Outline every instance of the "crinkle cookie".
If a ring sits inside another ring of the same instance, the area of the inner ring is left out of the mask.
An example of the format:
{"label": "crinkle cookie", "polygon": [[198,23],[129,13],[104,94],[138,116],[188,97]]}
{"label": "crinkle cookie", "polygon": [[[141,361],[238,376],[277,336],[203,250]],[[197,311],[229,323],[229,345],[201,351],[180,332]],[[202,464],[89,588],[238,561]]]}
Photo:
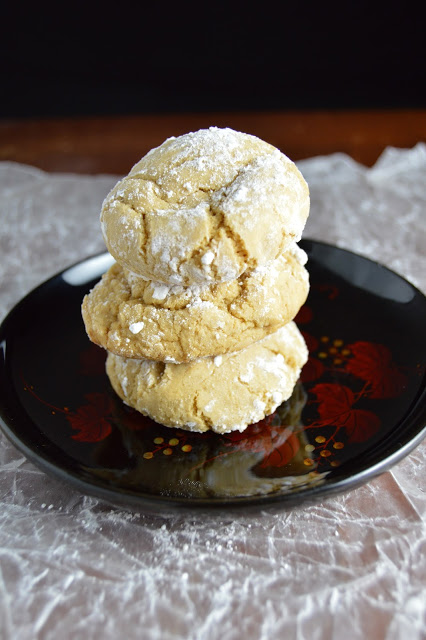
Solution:
{"label": "crinkle cookie", "polygon": [[235,279],[245,272],[276,259],[295,241],[300,239],[309,211],[309,189],[296,165],[276,148],[253,136],[228,129],[211,128],[168,139],[160,146],[152,150],[133,167],[129,174],[114,187],[103,203],[101,221],[104,238],[109,251],[119,263],[143,278],[171,285],[211,284]]}
{"label": "crinkle cookie", "polygon": [[87,333],[92,341],[120,356],[130,358],[143,358],[168,362],[185,362],[204,357],[237,351],[275,331],[279,327],[293,319],[306,299],[309,288],[308,273],[304,266],[306,254],[295,244],[290,250],[269,264],[230,282],[201,287],[166,286],[136,277],[117,263],[112,266],[102,279],[83,300],[82,311]]}
{"label": "crinkle cookie", "polygon": [[209,430],[224,433],[236,430],[243,431],[249,424],[257,422],[274,411],[283,401],[289,398],[308,355],[304,340],[294,323],[290,323],[270,335],[235,354],[213,357],[184,364],[168,364],[146,360],[125,359],[113,354],[108,355],[106,369],[113,388],[126,403],[141,413],[166,426],[201,432]]}

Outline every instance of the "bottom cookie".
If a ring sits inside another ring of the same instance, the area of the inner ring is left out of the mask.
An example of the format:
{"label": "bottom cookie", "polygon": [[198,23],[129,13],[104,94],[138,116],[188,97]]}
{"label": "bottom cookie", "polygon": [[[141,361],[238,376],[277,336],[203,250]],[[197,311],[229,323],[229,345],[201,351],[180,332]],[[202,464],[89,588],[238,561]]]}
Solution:
{"label": "bottom cookie", "polygon": [[212,430],[221,434],[236,430],[243,431],[248,425],[259,421],[271,413],[284,401],[289,398],[299,377],[301,369],[307,360],[308,354],[304,340],[293,321],[272,334],[236,353],[207,358],[182,364],[163,363],[150,360],[128,359],[109,353],[106,366],[108,376],[115,391],[125,403],[165,426],[200,432]]}

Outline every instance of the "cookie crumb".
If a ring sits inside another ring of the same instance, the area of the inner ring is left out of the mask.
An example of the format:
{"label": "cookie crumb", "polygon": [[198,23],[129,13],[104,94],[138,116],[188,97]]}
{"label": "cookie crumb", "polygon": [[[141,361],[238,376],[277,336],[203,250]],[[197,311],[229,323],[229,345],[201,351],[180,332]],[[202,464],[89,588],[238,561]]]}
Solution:
{"label": "cookie crumb", "polygon": [[159,284],[155,283],[152,283],[153,290],[152,297],[155,300],[161,301],[164,300],[169,292],[169,287],[166,285]]}
{"label": "cookie crumb", "polygon": [[211,251],[207,251],[201,258],[201,263],[206,266],[210,266],[214,259],[214,253]]}
{"label": "cookie crumb", "polygon": [[138,333],[142,330],[144,326],[144,322],[143,321],[139,322],[132,323],[129,325],[129,329],[133,334],[137,334]]}
{"label": "cookie crumb", "polygon": [[282,395],[278,392],[273,392],[272,397],[273,402],[276,404],[280,404],[282,400]]}

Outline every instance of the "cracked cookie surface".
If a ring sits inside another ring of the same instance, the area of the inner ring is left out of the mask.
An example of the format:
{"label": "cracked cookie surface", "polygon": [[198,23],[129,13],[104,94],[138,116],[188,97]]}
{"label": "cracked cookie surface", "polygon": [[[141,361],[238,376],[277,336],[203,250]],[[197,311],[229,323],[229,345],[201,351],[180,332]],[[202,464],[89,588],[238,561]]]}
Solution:
{"label": "cracked cookie surface", "polygon": [[166,426],[201,432],[211,430],[221,433],[237,430],[242,431],[250,424],[257,422],[274,411],[282,402],[289,398],[308,356],[306,345],[294,322],[290,322],[262,340],[234,354],[212,357],[184,364],[169,364],[145,360],[126,359],[110,353],[107,359],[107,374],[116,393],[130,406]]}
{"label": "cracked cookie surface", "polygon": [[107,247],[117,261],[134,273],[147,279],[170,285],[208,284],[232,280],[244,273],[277,258],[295,241],[300,239],[309,211],[309,193],[307,185],[296,165],[276,148],[253,136],[228,129],[210,128],[167,140],[157,148],[152,150],[134,166],[128,175],[116,185],[104,201],[101,214],[101,225]]}
{"label": "cracked cookie surface", "polygon": [[111,352],[123,357],[183,363],[200,358],[237,351],[263,338],[293,319],[306,299],[309,287],[308,273],[304,266],[306,254],[294,244],[290,249],[278,259],[235,280],[214,285],[189,287],[176,286],[168,287],[159,283],[149,282],[137,277],[116,263],[84,299],[82,309],[86,330],[91,340]]}

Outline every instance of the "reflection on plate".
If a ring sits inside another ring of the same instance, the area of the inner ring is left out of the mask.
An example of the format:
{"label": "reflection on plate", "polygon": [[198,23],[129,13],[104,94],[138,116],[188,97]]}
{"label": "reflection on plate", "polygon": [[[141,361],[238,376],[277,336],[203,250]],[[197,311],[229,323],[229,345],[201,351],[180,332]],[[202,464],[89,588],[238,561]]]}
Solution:
{"label": "reflection on plate", "polygon": [[308,254],[311,283],[310,297],[296,319],[310,349],[310,358],[291,398],[270,416],[243,432],[224,435],[191,433],[160,426],[124,405],[111,389],[104,370],[105,352],[88,341],[80,315],[81,298],[97,281],[111,259],[104,254],[81,262],[43,284],[21,301],[3,322],[0,334],[3,355],[0,364],[0,407],[2,428],[11,441],[33,462],[83,491],[117,504],[146,508],[288,504],[352,488],[390,467],[416,446],[426,434],[425,369],[426,335],[426,298],[400,276],[364,258],[325,244],[307,240],[301,243]]}

